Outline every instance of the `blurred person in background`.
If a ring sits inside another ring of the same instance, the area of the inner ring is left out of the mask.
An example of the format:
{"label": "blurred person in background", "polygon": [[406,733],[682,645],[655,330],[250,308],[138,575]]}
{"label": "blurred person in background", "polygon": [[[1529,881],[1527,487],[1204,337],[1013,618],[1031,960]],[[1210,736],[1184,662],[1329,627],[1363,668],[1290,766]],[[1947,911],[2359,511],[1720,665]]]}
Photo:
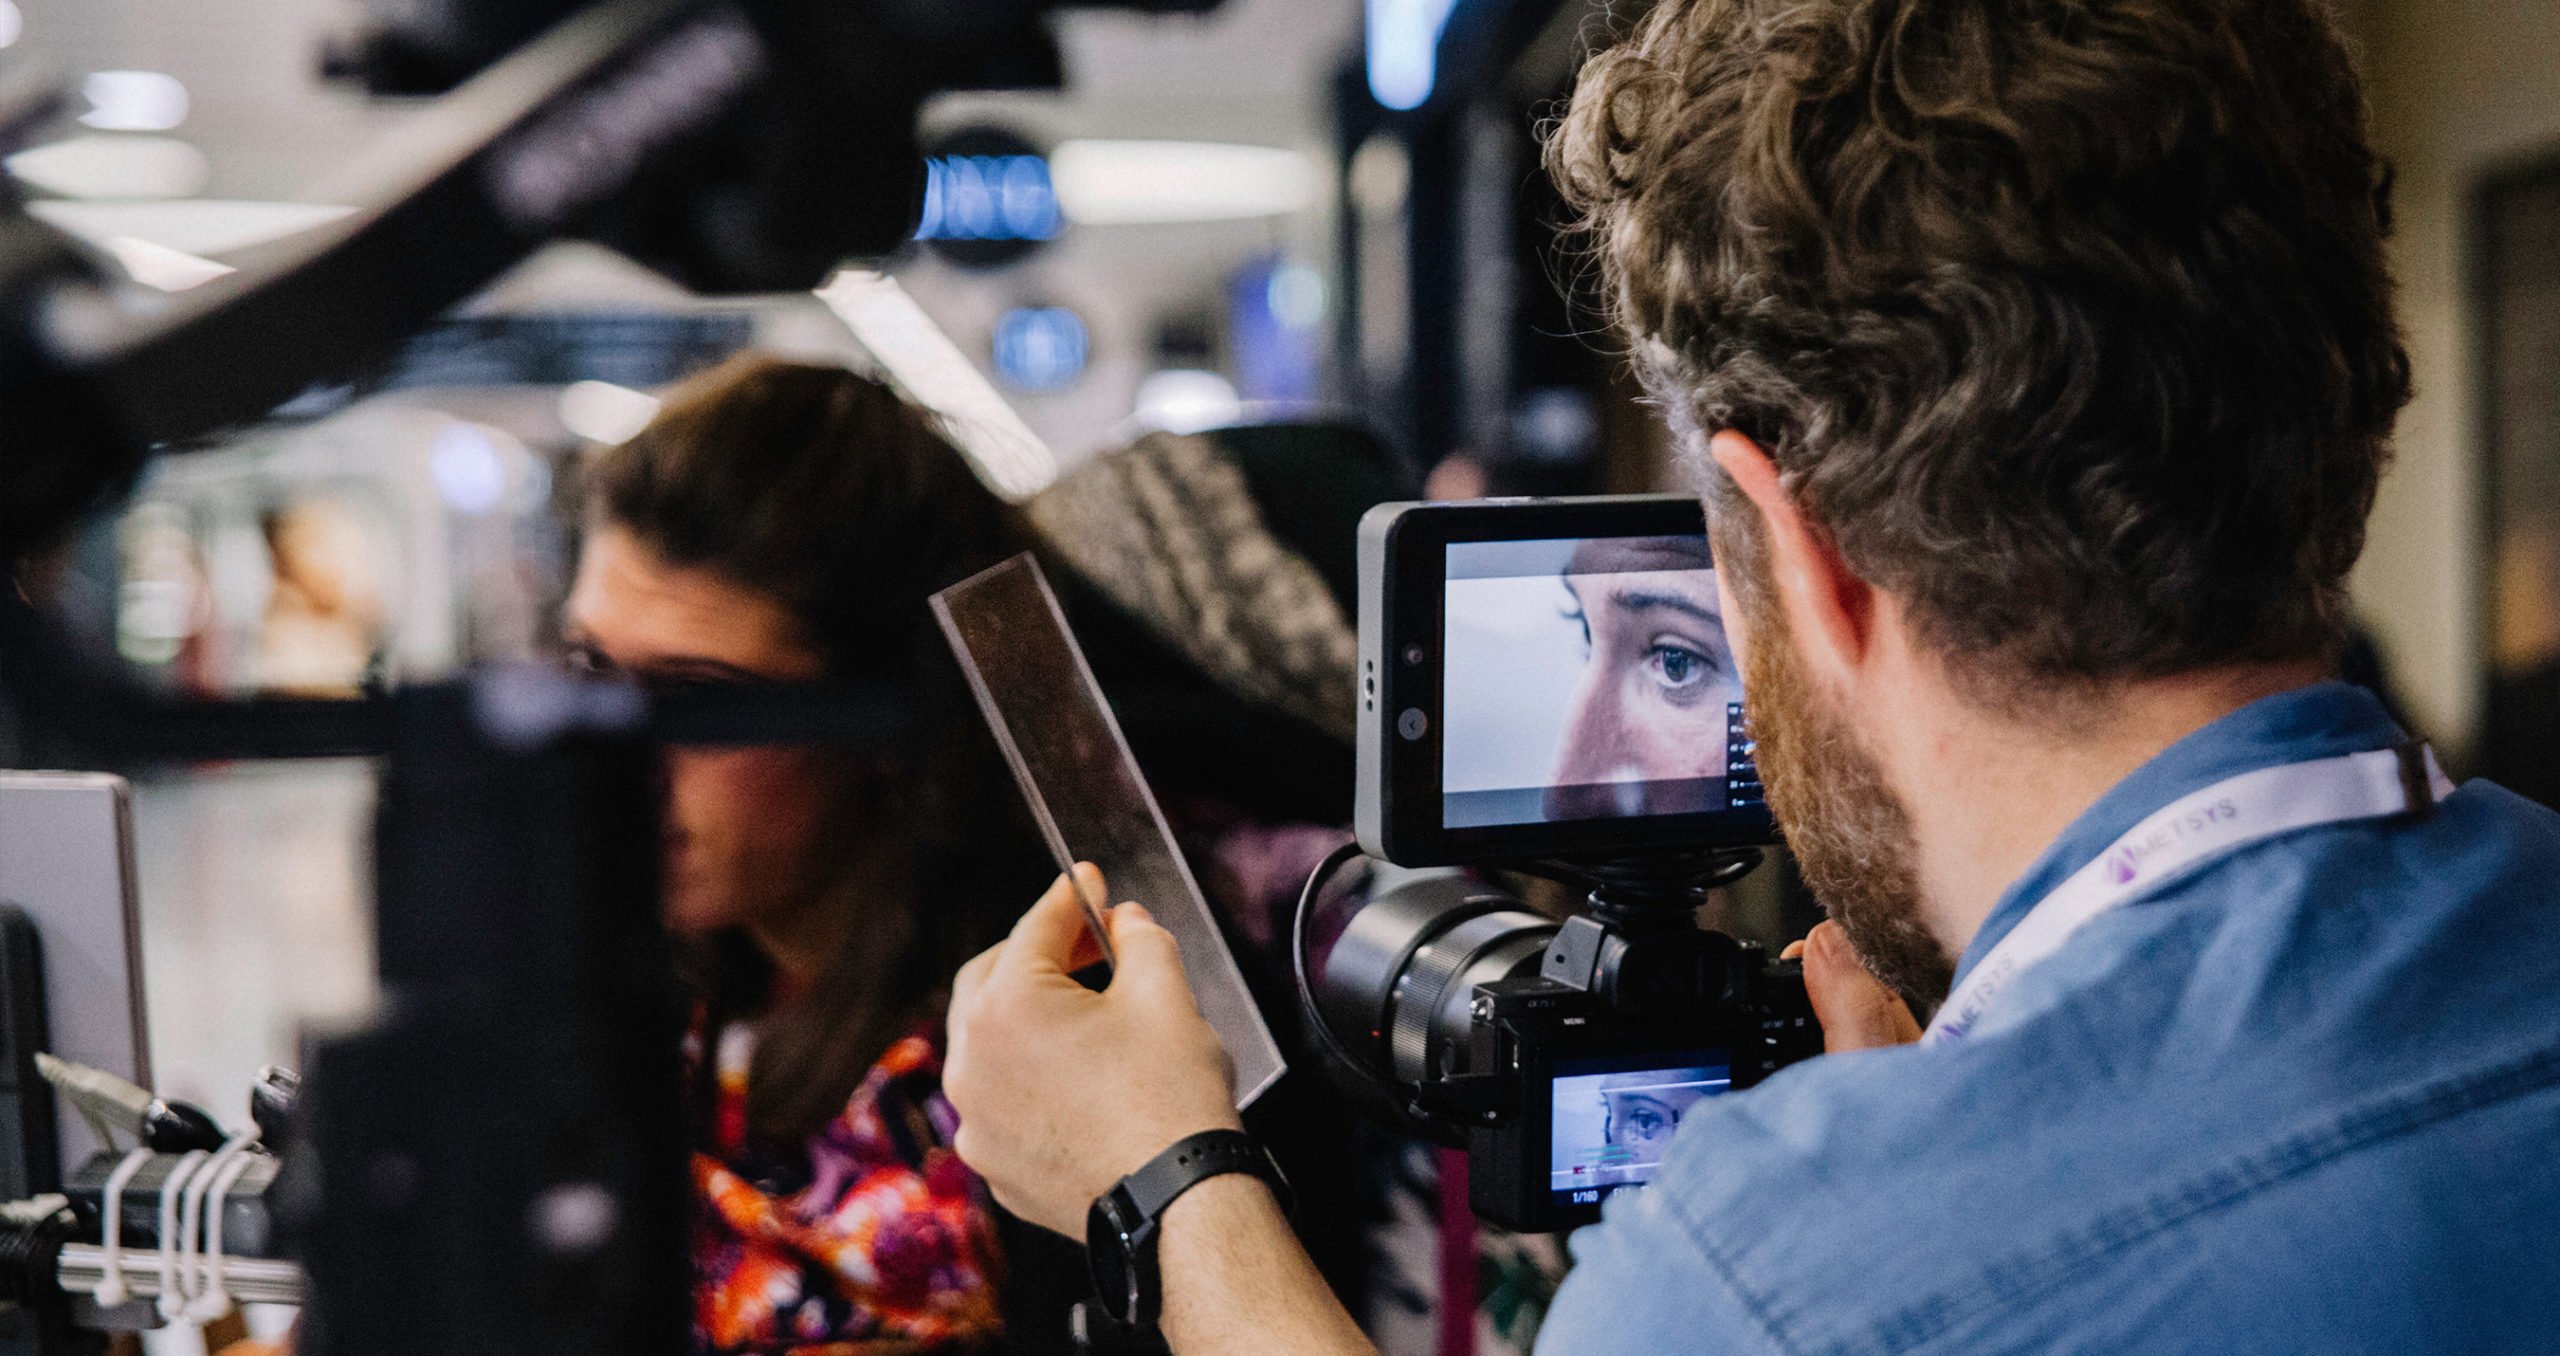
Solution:
{"label": "blurred person in background", "polygon": [[306,496],[292,500],[263,520],[274,578],[260,627],[253,671],[259,689],[300,696],[353,696],[371,671],[380,652],[386,605],[376,525],[355,505],[333,496]]}
{"label": "blurred person in background", "polygon": [[[1350,430],[1236,430],[1218,439],[1157,436],[1084,462],[1019,511],[987,491],[926,413],[858,374],[745,355],[684,383],[643,433],[601,455],[588,474],[589,529],[564,625],[579,664],[656,684],[881,681],[904,695],[910,732],[895,755],[788,746],[668,750],[664,905],[699,1002],[689,1050],[696,1130],[696,1346],[711,1352],[775,1351],[834,1343],[1067,1350],[1067,1308],[1090,1293],[1079,1249],[1001,1214],[949,1150],[956,1124],[938,1089],[941,1007],[958,964],[1009,927],[1019,890],[1055,873],[926,603],[931,593],[1024,550],[1035,551],[1284,1043],[1296,1014],[1278,947],[1298,886],[1348,819],[1353,642],[1347,616],[1359,513],[1399,488],[1374,442]],[[1309,1184],[1299,1231],[1345,1293],[1358,1293],[1366,1260],[1353,1183],[1337,1170],[1351,1119],[1319,1077],[1295,1074],[1255,1106],[1255,1122]]]}
{"label": "blurred person in background", "polygon": [[[852,1350],[985,1346],[1003,1335],[1003,1247],[982,1187],[948,1150],[955,1119],[939,1091],[941,1005],[956,966],[999,929],[1013,899],[1055,874],[928,609],[928,595],[1029,546],[1031,528],[981,483],[927,415],[868,377],[748,355],[687,381],[639,436],[602,454],[590,470],[588,534],[564,620],[583,665],[660,684],[872,681],[901,697],[909,728],[892,752],[792,746],[672,749],[666,754],[665,922],[679,939],[698,1007],[688,1050],[696,1140],[695,1338],[701,1350],[757,1353],[848,1342]],[[1018,1320],[1063,1331],[1063,1312]]]}

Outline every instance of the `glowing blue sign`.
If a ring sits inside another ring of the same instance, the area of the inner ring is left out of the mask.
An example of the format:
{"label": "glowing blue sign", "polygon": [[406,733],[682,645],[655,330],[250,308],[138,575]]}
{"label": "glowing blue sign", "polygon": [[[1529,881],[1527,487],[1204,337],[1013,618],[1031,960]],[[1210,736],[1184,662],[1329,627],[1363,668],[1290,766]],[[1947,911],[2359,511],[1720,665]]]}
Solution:
{"label": "glowing blue sign", "polygon": [[1059,390],[1069,385],[1085,370],[1090,340],[1085,326],[1072,311],[1058,307],[1012,309],[998,320],[993,335],[993,364],[998,378],[1015,389],[1034,391]]}
{"label": "glowing blue sign", "polygon": [[1371,95],[1384,107],[1399,111],[1415,109],[1428,100],[1436,83],[1437,49],[1457,0],[1366,0],[1366,68]]}
{"label": "glowing blue sign", "polygon": [[920,240],[1041,241],[1055,236],[1062,222],[1046,159],[1036,155],[950,155],[930,158],[922,218],[915,237]]}

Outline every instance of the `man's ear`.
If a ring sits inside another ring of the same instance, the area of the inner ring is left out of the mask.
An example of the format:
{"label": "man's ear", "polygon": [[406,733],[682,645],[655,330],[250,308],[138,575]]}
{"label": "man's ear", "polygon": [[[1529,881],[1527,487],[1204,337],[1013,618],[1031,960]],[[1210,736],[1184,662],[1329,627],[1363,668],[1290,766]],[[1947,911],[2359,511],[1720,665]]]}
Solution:
{"label": "man's ear", "polygon": [[1782,611],[1801,656],[1816,679],[1854,689],[1853,675],[1864,664],[1874,637],[1877,601],[1876,590],[1849,568],[1827,531],[1807,517],[1785,488],[1774,462],[1754,440],[1736,431],[1723,430],[1710,439],[1709,453],[1760,513],[1772,602]]}

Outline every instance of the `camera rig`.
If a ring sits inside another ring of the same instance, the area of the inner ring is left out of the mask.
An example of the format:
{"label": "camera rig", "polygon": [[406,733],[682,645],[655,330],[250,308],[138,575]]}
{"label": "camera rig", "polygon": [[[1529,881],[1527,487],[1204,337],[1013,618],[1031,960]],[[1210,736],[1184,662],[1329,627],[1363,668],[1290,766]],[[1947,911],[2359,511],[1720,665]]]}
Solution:
{"label": "camera rig", "polygon": [[[333,46],[328,68],[384,93],[438,93],[436,101],[365,159],[361,181],[344,185],[344,218],[226,258],[236,270],[175,293],[132,284],[91,248],[27,214],[0,179],[0,560],[40,547],[126,484],[149,455],[261,417],[306,390],[359,383],[401,341],[547,241],[572,236],[608,244],[702,292],[729,293],[811,288],[844,260],[887,255],[915,232],[926,180],[915,128],[920,105],[939,90],[1057,86],[1061,66],[1044,18],[1059,7],[1202,11],[1217,0],[457,0],[434,4],[368,0],[379,21]],[[59,89],[0,82],[0,152],[16,149],[62,113]]]}
{"label": "camera rig", "polygon": [[1558,923],[1480,876],[1457,870],[1414,871],[1373,863],[1370,890],[1310,982],[1307,931],[1323,883],[1359,852],[1347,843],[1311,873],[1292,926],[1293,959],[1306,1020],[1348,1092],[1374,1110],[1430,1141],[1468,1150],[1470,1206],[1484,1219],[1509,1228],[1540,1232],[1595,1220],[1602,1196],[1629,1183],[1559,1188],[1552,1178],[1554,1081],[1575,1071],[1716,1060],[1734,1088],[1750,1086],[1790,1063],[1820,1053],[1821,1039],[1796,960],[1769,960],[1761,948],[1697,924],[1710,890],[1741,878],[1762,860],[1759,849],[1670,850],[1584,861],[1539,859],[1514,868],[1588,890],[1585,909]]}
{"label": "camera rig", "polygon": [[[1470,1151],[1469,1202],[1480,1216],[1518,1230],[1552,1230],[1596,1219],[1603,1196],[1649,1182],[1678,1119],[1703,1096],[1753,1084],[1821,1046],[1798,966],[1698,923],[1711,891],[1750,872],[1779,834],[1762,792],[1702,506],[1693,496],[1645,495],[1382,504],[1365,514],[1359,534],[1357,837],[1310,875],[1291,936],[1305,1019],[1352,1097],[1421,1136]],[[1357,851],[1372,856],[1368,888],[1311,984],[1307,931],[1317,891]],[[1584,908],[1559,922],[1467,866],[1556,879],[1586,893]]]}
{"label": "camera rig", "polygon": [[[654,750],[662,744],[896,741],[903,710],[872,689],[670,694],[504,669],[347,700],[178,700],[148,693],[101,666],[19,588],[0,589],[0,716],[42,763],[370,755],[386,766],[377,840],[377,952],[385,1001],[375,1022],[318,1043],[295,1150],[278,1182],[280,1224],[312,1266],[299,1349],[312,1352],[676,1352],[685,1342],[682,1132],[676,1040],[681,1014],[656,925]],[[30,216],[0,182],[0,563],[43,551],[126,488],[147,460],[259,419],[305,391],[360,387],[401,341],[547,241],[574,236],[607,243],[703,292],[811,287],[842,260],[886,255],[913,235],[925,180],[915,114],[937,90],[1057,85],[1060,66],[1045,18],[1076,0],[369,0],[378,22],[332,49],[330,68],[382,92],[439,96],[365,161],[339,220],[226,258],[234,271],[175,293],[140,286],[77,240]],[[49,1313],[71,1224],[47,1209],[0,1233],[0,1300]],[[0,151],[23,145],[62,111],[58,90],[0,83]],[[87,1350],[94,1333],[11,1321],[0,1303],[0,1347]],[[1196,12],[1216,0],[1100,0],[1088,7]]]}

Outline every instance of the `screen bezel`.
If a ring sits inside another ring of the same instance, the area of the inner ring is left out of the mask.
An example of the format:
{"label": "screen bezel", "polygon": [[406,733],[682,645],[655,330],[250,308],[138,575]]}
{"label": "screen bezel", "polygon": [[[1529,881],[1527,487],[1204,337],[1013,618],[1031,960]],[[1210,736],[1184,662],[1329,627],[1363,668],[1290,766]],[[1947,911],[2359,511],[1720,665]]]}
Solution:
{"label": "screen bezel", "polygon": [[[1774,819],[1765,812],[1737,819],[1731,811],[1447,829],[1442,824],[1446,548],[1451,544],[1514,540],[1705,535],[1704,514],[1698,499],[1678,494],[1578,499],[1480,501],[1416,505],[1399,513],[1386,536],[1380,655],[1382,829],[1393,861],[1414,866],[1542,857],[1604,857],[1662,847],[1709,848],[1761,846],[1779,841]],[[1410,708],[1427,713],[1420,738],[1404,739],[1396,728],[1398,714]],[[1419,663],[1407,657],[1419,645]]]}

